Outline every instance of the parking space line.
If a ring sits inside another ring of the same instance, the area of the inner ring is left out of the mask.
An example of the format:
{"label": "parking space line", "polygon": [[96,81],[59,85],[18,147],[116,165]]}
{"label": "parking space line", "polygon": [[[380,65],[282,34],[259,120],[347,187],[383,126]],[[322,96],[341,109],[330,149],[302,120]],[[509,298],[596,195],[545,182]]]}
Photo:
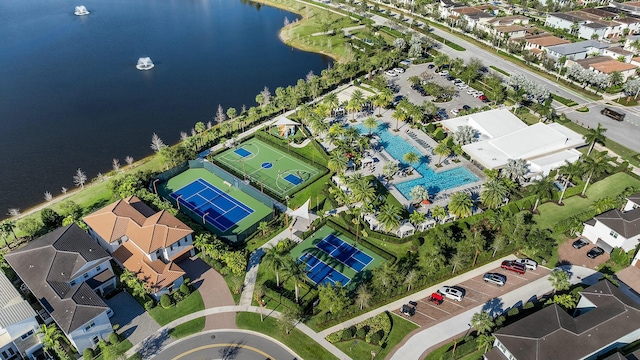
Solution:
{"label": "parking space line", "polygon": [[420,311],[419,312],[416,308],[416,313],[418,313],[430,319],[436,321],[434,320],[438,320],[437,319],[426,314]]}
{"label": "parking space line", "polygon": [[440,308],[438,307],[441,305],[438,305],[426,304],[432,308],[436,309],[450,315],[451,313],[447,311]]}

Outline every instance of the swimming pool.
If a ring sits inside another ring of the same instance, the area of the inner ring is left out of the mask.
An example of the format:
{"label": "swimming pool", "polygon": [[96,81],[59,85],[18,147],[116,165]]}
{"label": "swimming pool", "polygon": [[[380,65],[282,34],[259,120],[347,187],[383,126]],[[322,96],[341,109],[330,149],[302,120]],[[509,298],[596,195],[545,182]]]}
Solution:
{"label": "swimming pool", "polygon": [[[415,170],[421,174],[422,178],[401,182],[396,182],[395,186],[402,194],[406,198],[410,200],[410,192],[412,188],[418,185],[424,186],[428,191],[431,196],[443,191],[475,182],[479,180],[473,173],[463,166],[448,170],[436,173],[428,166],[429,162],[420,151],[399,136],[393,135],[386,124],[382,124],[373,132],[380,137],[381,141],[378,143],[396,160],[405,165],[409,165],[413,166]],[[421,161],[418,165],[414,164],[407,164],[403,159],[404,155],[411,151],[416,152],[422,155]],[[354,126],[361,133],[367,133],[370,131],[361,124]],[[432,160],[436,160],[438,156],[434,156]]]}

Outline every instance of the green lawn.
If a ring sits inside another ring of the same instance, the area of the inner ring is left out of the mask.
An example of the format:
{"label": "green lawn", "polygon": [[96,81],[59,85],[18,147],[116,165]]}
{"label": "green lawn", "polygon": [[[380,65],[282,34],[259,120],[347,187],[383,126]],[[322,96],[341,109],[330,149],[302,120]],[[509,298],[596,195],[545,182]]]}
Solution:
{"label": "green lawn", "polygon": [[177,326],[174,328],[169,330],[169,334],[173,337],[178,339],[200,332],[204,328],[205,324],[205,317],[200,317]]}
{"label": "green lawn", "polygon": [[297,329],[293,329],[288,336],[283,331],[279,329],[278,324],[276,319],[267,316],[262,323],[260,320],[260,315],[253,313],[246,313],[242,312],[237,314],[236,319],[236,323],[239,329],[245,329],[259,332],[269,336],[281,342],[287,346],[303,359],[321,359],[325,360],[333,359],[337,359],[336,357],[302,332]]}
{"label": "green lawn", "polygon": [[617,173],[593,184],[588,187],[586,194],[586,198],[576,196],[563,200],[564,206],[559,206],[554,202],[542,204],[538,208],[539,215],[533,215],[539,227],[544,228],[552,229],[554,224],[570,217],[588,210],[595,201],[605,197],[614,197],[621,193],[625,188],[632,186],[640,187],[640,181],[625,173]]}
{"label": "green lawn", "polygon": [[161,326],[164,326],[172,321],[187,315],[204,309],[203,299],[198,291],[194,291],[182,301],[168,309],[164,309],[159,305],[149,311],[150,316]]}
{"label": "green lawn", "polygon": [[[133,345],[130,341],[125,339],[126,340],[124,340],[117,344],[118,349],[124,354],[127,351],[133,347]],[[103,354],[101,353],[92,360],[103,360]],[[130,358],[132,359],[136,358],[136,354]]]}
{"label": "green lawn", "polygon": [[386,342],[382,346],[370,344],[362,340],[351,340],[338,342],[333,344],[353,359],[369,359],[373,350],[376,354],[375,359],[384,359],[394,347],[398,344],[412,331],[419,328],[417,325],[394,314],[391,314],[392,320],[392,327]]}

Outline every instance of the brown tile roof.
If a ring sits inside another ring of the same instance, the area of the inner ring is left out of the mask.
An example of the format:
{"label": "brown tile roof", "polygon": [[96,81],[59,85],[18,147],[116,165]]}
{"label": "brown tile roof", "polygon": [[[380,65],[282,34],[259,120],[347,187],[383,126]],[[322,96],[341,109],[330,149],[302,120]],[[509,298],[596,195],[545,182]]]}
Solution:
{"label": "brown tile roof", "polygon": [[116,241],[125,236],[135,242],[137,246],[148,254],[167,247],[194,232],[188,226],[166,211],[155,212],[134,195],[111,204],[87,216],[83,220],[101,237],[108,242]]}
{"label": "brown tile roof", "polygon": [[554,304],[543,309],[494,333],[495,337],[506,347],[513,356],[519,360],[537,360],[578,359],[586,357],[608,345],[613,343],[630,334],[640,330],[640,309],[638,304],[628,297],[619,289],[605,279],[581,292],[582,297],[594,305],[576,317],[570,316],[566,311]]}
{"label": "brown tile roof", "polygon": [[150,261],[148,257],[134,244],[128,240],[113,253],[113,257],[124,267],[138,276],[141,281],[145,282],[150,290],[155,293],[165,288],[184,275],[186,272],[173,262],[166,264],[160,260]]}
{"label": "brown tile roof", "polygon": [[11,266],[38,300],[49,313],[61,329],[67,334],[77,329],[107,310],[107,306],[95,292],[84,282],[79,282],[73,286],[69,285],[71,281],[88,269],[87,265],[91,263],[94,267],[104,262],[108,262],[110,258],[109,254],[103,249],[83,230],[74,223],[68,226],[59,228],[29,243],[25,246],[6,255],[5,259]]}
{"label": "brown tile roof", "polygon": [[607,51],[611,52],[624,56],[633,55],[634,53],[626,50],[621,47],[611,47],[606,49]]}
{"label": "brown tile roof", "polygon": [[506,26],[495,26],[494,29],[498,32],[505,33],[509,33],[513,32],[522,31],[525,29],[523,26],[517,25],[508,25]]}
{"label": "brown tile roof", "polygon": [[535,37],[528,38],[526,39],[529,43],[545,47],[550,46],[570,43],[570,41],[551,35],[543,35],[545,36],[537,37],[533,38]]}

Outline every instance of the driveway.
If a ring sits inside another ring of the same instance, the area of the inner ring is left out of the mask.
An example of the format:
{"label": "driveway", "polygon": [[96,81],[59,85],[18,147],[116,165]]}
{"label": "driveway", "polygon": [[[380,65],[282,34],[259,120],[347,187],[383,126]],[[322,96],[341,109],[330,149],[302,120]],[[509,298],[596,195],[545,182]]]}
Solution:
{"label": "driveway", "polygon": [[110,319],[112,324],[119,324],[118,333],[128,340],[133,344],[137,344],[150,335],[156,332],[160,327],[150,315],[135,300],[129,293],[123,291],[113,297],[105,301],[110,308],[114,311],[114,316]]}
{"label": "driveway", "polygon": [[559,262],[560,265],[576,265],[592,269],[596,269],[601,264],[609,260],[610,256],[606,252],[602,255],[594,259],[592,259],[586,256],[587,252],[595,246],[595,244],[590,243],[580,249],[576,249],[572,247],[572,243],[578,238],[573,238],[560,245],[558,250]]}
{"label": "driveway", "polygon": [[[191,279],[191,283],[193,287],[200,291],[206,309],[224,306],[231,306],[235,305],[232,295],[223,277],[216,271],[198,257],[194,257],[183,260],[178,264],[187,274],[186,276]],[[221,313],[223,314],[210,315],[206,317],[205,326],[204,331],[208,330],[223,329],[233,329],[237,328],[235,322],[235,313]]]}

